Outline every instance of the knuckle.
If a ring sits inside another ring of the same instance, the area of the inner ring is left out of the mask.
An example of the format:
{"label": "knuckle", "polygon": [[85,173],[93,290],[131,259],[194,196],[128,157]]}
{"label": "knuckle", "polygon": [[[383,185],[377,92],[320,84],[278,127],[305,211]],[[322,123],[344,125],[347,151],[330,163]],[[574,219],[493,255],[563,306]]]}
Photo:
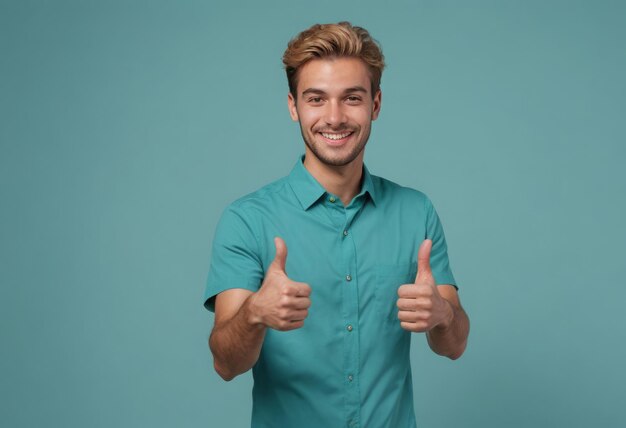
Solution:
{"label": "knuckle", "polygon": [[397,290],[397,293],[399,297],[409,297],[410,295],[410,290],[409,286],[406,285],[408,284],[403,284],[405,285],[401,285]]}
{"label": "knuckle", "polygon": [[403,329],[410,332],[415,332],[419,331],[415,328],[415,324],[413,323],[405,322],[401,322],[400,324]]}
{"label": "knuckle", "polygon": [[399,299],[397,303],[398,308],[402,310],[408,311],[412,311],[415,310],[415,300],[413,299]]}
{"label": "knuckle", "polygon": [[405,322],[414,322],[415,320],[415,313],[402,310],[398,312],[398,319]]}

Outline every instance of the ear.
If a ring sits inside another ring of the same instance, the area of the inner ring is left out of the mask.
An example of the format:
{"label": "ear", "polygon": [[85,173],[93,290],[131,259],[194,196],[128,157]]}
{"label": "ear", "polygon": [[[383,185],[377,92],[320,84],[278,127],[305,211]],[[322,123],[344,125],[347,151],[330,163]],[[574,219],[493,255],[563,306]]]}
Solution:
{"label": "ear", "polygon": [[372,121],[376,120],[380,112],[381,105],[382,99],[382,93],[380,89],[379,89],[376,93],[373,99],[373,106],[371,118]]}
{"label": "ear", "polygon": [[299,121],[299,119],[296,105],[296,101],[290,91],[288,95],[288,106],[290,114],[291,117],[293,121]]}

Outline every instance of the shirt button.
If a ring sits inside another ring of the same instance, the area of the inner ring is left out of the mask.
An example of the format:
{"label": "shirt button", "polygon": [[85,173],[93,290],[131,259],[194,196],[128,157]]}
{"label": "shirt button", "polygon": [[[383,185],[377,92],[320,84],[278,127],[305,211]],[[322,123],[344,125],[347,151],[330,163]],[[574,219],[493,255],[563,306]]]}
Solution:
{"label": "shirt button", "polygon": [[347,274],[346,279],[348,282],[352,280],[352,278],[349,274],[348,276]]}
{"label": "shirt button", "polygon": [[330,202],[333,203],[337,200],[336,199],[334,196],[331,196],[329,199]]}
{"label": "shirt button", "polygon": [[348,235],[348,231],[346,230],[344,230],[343,233],[344,236],[347,236]]}
{"label": "shirt button", "polygon": [[353,375],[348,375],[347,380],[348,378],[348,381],[352,382],[353,380]]}
{"label": "shirt button", "polygon": [[348,325],[347,327],[347,331],[351,332],[353,330],[353,326],[352,325]]}

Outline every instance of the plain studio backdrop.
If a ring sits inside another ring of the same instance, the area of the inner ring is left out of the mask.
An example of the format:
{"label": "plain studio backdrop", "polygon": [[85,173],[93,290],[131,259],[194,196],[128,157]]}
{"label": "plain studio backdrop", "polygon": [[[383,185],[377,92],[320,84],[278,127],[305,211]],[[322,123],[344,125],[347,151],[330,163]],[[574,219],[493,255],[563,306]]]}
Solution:
{"label": "plain studio backdrop", "polygon": [[219,216],[229,202],[289,172],[303,148],[298,125],[290,120],[286,106],[287,85],[280,59],[290,37],[314,23],[348,20],[369,30],[381,43],[388,63],[382,79],[383,107],[368,144],[365,160],[372,173],[428,193],[437,208],[446,231],[452,265],[472,327],[466,355],[454,362],[430,353],[423,335],[413,335],[412,352],[416,414],[421,427],[625,427],[626,341],[624,314],[626,263],[626,131],[626,5],[617,1],[267,1],[3,1],[0,7],[0,266],[1,338],[0,425],[7,427],[247,427],[250,421],[252,380],[249,372],[226,384],[214,373],[207,342],[214,316],[201,306],[212,237]]}

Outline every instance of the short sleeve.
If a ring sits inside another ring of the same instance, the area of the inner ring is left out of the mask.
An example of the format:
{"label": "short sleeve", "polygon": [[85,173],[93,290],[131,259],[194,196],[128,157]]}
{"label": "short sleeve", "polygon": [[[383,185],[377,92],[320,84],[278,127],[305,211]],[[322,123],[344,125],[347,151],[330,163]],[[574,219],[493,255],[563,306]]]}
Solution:
{"label": "short sleeve", "polygon": [[430,199],[426,198],[425,201],[426,223],[426,238],[432,240],[432,245],[430,261],[433,274],[437,285],[447,284],[452,285],[458,288],[450,266],[447,249],[447,246],[443,228],[438,215]]}
{"label": "short sleeve", "polygon": [[263,270],[258,243],[253,226],[246,218],[242,211],[230,206],[223,213],[218,223],[212,244],[212,250],[210,266],[204,296],[204,305],[207,310],[214,312],[215,296],[221,292],[228,289],[239,288],[257,291],[263,279]]}

